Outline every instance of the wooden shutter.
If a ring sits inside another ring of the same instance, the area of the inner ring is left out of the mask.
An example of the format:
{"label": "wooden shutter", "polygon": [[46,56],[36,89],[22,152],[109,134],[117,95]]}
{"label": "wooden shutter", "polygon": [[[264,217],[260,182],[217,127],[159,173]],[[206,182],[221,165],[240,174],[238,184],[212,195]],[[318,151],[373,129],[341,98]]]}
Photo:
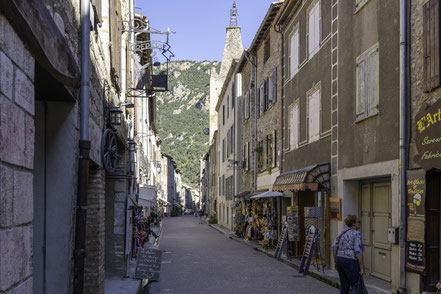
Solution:
{"label": "wooden shutter", "polygon": [[101,26],[103,18],[102,17],[102,0],[92,0],[92,4],[94,9],[95,15],[97,21],[96,22]]}
{"label": "wooden shutter", "polygon": [[272,103],[275,103],[277,100],[277,67],[275,67],[273,71],[273,83],[272,92],[273,90],[272,97]]}
{"label": "wooden shutter", "polygon": [[439,0],[431,0],[425,4],[423,8],[423,32],[424,54],[424,91],[428,92],[440,86],[440,62],[439,58],[440,48],[439,28],[440,24],[439,19],[439,13],[440,9]]}
{"label": "wooden shutter", "polygon": [[118,91],[121,89],[121,66],[120,62],[121,56],[121,29],[120,25],[121,17],[121,5],[120,0],[110,0],[109,7],[110,24],[111,58],[111,72],[112,80],[114,84]]}
{"label": "wooden shutter", "polygon": [[299,105],[297,105],[291,109],[290,122],[290,150],[294,149],[298,147],[299,137]]}

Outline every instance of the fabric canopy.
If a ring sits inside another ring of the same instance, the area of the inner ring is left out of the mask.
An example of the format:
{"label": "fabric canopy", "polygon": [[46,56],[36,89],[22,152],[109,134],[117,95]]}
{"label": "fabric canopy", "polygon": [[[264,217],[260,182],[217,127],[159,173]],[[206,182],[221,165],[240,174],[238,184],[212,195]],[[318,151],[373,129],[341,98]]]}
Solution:
{"label": "fabric canopy", "polygon": [[245,197],[252,194],[251,193],[250,191],[244,191],[234,196],[237,198],[240,198]]}
{"label": "fabric canopy", "polygon": [[309,166],[304,168],[286,172],[282,174],[277,177],[273,186],[273,190],[282,192],[289,190],[297,191],[302,190],[302,191],[307,190],[317,191],[320,186],[329,192],[330,184],[330,167],[329,163],[325,163]]}
{"label": "fabric canopy", "polygon": [[[274,191],[267,191],[265,192],[251,197],[251,199],[269,198],[276,197],[284,197],[286,196],[282,193]],[[288,197],[287,195],[286,197]]]}

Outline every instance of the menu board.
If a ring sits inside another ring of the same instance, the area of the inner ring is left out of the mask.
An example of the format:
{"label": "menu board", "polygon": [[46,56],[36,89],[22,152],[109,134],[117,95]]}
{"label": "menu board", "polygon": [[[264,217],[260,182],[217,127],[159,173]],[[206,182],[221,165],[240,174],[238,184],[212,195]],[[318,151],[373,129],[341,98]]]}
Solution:
{"label": "menu board", "polygon": [[340,221],[342,220],[341,211],[341,199],[337,197],[333,197],[329,198],[329,218],[332,220],[336,220]]}
{"label": "menu board", "polygon": [[299,216],[298,209],[297,205],[296,207],[289,206],[288,208],[287,206],[287,213],[288,233],[288,238],[290,242],[298,241],[300,240],[299,227]]}
{"label": "menu board", "polygon": [[138,254],[137,260],[135,277],[137,278],[158,281],[159,277],[162,255],[162,251],[154,249],[139,249]]}
{"label": "menu board", "polygon": [[424,263],[424,244],[421,242],[413,241],[409,241],[407,244],[407,268],[411,269],[415,271],[423,272],[425,268]]}

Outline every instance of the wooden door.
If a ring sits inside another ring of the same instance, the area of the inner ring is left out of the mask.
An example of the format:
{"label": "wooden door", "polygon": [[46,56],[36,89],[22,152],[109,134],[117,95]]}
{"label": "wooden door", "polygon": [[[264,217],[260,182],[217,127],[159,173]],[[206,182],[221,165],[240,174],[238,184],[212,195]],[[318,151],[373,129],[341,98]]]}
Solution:
{"label": "wooden door", "polygon": [[363,255],[366,273],[370,274],[372,270],[371,263],[372,250],[371,231],[371,188],[370,184],[362,184],[361,189],[361,226],[362,242],[364,246],[364,253]]}
{"label": "wooden door", "polygon": [[391,224],[391,189],[390,182],[370,182],[361,184],[360,197],[361,195],[360,203],[361,227],[362,241],[365,249],[363,254],[366,273],[378,277],[387,281],[391,281],[391,245],[388,241],[388,228]]}
{"label": "wooden door", "polygon": [[425,291],[436,291],[436,284],[439,280],[440,274],[440,204],[440,172],[428,172],[426,180],[427,180],[426,215],[426,256],[426,274],[424,283]]}
{"label": "wooden door", "polygon": [[391,245],[388,240],[388,229],[391,225],[391,191],[390,182],[384,183],[374,183],[372,186],[373,205],[372,224],[373,228],[372,233],[372,242],[373,246],[372,259],[372,274],[387,281],[391,281]]}

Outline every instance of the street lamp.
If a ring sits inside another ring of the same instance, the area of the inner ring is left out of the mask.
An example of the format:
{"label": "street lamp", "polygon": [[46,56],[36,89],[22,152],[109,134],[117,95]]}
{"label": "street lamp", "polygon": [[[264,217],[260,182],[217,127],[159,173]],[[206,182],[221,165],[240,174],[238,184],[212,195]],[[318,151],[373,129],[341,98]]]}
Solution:
{"label": "street lamp", "polygon": [[111,107],[109,108],[110,116],[110,123],[113,125],[121,125],[121,116],[123,112],[119,107]]}

